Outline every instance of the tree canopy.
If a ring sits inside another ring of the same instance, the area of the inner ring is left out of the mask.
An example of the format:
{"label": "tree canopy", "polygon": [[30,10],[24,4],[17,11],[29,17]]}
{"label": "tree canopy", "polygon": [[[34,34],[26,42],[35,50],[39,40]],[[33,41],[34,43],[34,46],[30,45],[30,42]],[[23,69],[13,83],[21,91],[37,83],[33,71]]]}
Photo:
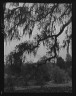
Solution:
{"label": "tree canopy", "polygon": [[[26,35],[29,35],[29,41],[22,42],[22,43],[16,46],[14,54],[12,54],[15,59],[18,60],[19,60],[25,51],[29,53],[27,54],[31,54],[33,52],[34,55],[36,55],[37,51],[40,46],[41,41],[45,47],[46,45],[48,50],[47,55],[44,61],[46,62],[47,60],[50,61],[52,59],[57,57],[60,46],[59,45],[58,39],[60,35],[64,32],[66,33],[66,38],[63,43],[64,43],[64,47],[66,46],[66,42],[70,42],[70,41],[72,38],[72,4],[64,3],[22,3],[21,7],[20,4],[21,3],[9,3],[10,7],[8,9],[7,6],[7,2],[4,7],[4,40],[8,42],[14,40],[14,39],[21,40],[21,39],[24,35],[26,39]],[[33,40],[30,40],[31,36],[32,38],[33,31],[35,27],[36,23],[37,24],[37,28],[40,33],[41,34],[37,34],[34,38],[33,36]],[[19,29],[22,29],[21,34]],[[69,46],[68,44],[67,46]]]}

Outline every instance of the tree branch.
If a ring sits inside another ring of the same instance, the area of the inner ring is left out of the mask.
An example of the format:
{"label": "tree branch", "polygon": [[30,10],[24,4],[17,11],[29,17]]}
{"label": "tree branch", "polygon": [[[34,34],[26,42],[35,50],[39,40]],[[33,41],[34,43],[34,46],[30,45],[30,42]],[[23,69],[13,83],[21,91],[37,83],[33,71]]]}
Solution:
{"label": "tree branch", "polygon": [[55,37],[57,37],[62,34],[63,30],[64,32],[65,27],[69,25],[72,19],[72,16],[69,21],[65,24],[63,25],[60,31],[57,35],[50,35],[52,36],[49,35],[45,37],[39,39],[38,42],[42,41],[49,38],[57,36]]}
{"label": "tree branch", "polygon": [[[61,35],[67,25],[71,22],[72,18],[72,16],[69,21],[65,24],[63,26],[59,33],[56,35],[51,35],[50,37],[50,35],[46,37],[41,38],[38,40],[36,45],[34,47],[33,44],[30,44],[26,46],[26,48],[23,47],[22,51],[31,50],[32,51],[36,48],[38,47],[40,42],[45,40],[46,39],[53,37],[57,38],[60,34]],[[45,61],[50,60],[50,59],[55,57],[56,55],[56,49],[55,47],[54,50],[55,56],[53,57],[51,57],[45,60]],[[27,44],[25,43],[27,42],[21,44],[22,46]],[[56,47],[56,45],[54,46]],[[56,42],[55,41],[55,43],[56,43]]]}
{"label": "tree branch", "polygon": [[38,17],[36,21],[40,21],[42,19],[46,18],[46,17],[49,13],[51,16],[54,10],[59,4],[57,4],[53,6],[50,11],[47,11],[47,12],[43,17],[38,19]]}
{"label": "tree branch", "polygon": [[69,12],[73,9],[69,7],[71,6],[68,6],[64,12],[63,12],[59,18],[61,18],[65,15],[66,15],[67,10],[70,8]]}
{"label": "tree branch", "polygon": [[60,31],[56,36],[57,37],[62,34],[63,30],[64,32],[65,27],[69,25],[72,20],[72,16],[67,23],[63,25]]}

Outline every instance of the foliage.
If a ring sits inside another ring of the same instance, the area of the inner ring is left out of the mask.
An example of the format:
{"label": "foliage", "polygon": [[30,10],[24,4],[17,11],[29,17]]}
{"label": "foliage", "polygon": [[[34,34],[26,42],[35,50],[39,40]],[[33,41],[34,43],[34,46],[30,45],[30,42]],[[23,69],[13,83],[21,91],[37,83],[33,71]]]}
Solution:
{"label": "foliage", "polygon": [[49,81],[49,76],[48,69],[46,65],[47,64],[40,64],[42,65],[37,67],[33,64],[27,64],[22,67],[21,76],[23,76],[25,80],[25,82],[27,82],[31,80],[35,80],[37,83],[35,84],[40,84],[45,82],[48,81]]}
{"label": "foliage", "polygon": [[9,75],[5,78],[4,79],[4,88],[9,88],[9,91],[13,91],[14,89],[14,80],[11,75]]}
{"label": "foliage", "polygon": [[45,82],[50,80],[49,76],[50,77],[48,70],[48,68],[46,64],[40,64],[42,65],[37,68],[36,76],[37,84],[44,84]]}
{"label": "foliage", "polygon": [[[10,6],[12,6],[12,9],[8,8],[6,8],[6,7],[7,2],[4,7],[5,7],[4,18],[4,39],[5,41],[9,40],[18,39],[16,40],[21,40],[21,39],[25,34],[25,37],[28,33],[30,39],[31,37],[33,32],[33,28],[34,30],[36,23],[38,27],[39,32],[40,30],[40,34],[41,35],[37,34],[34,39],[35,40],[35,44],[33,43],[34,41],[29,43],[28,42],[24,42],[18,46],[16,46],[20,49],[19,52],[21,49],[21,54],[18,56],[22,56],[23,54],[23,52],[27,51],[29,53],[33,52],[36,56],[36,50],[37,52],[36,48],[38,49],[39,46],[41,42],[42,42],[45,47],[45,45],[47,46],[49,50],[48,54],[52,56],[51,58],[50,56],[48,60],[52,60],[51,59],[56,57],[57,56],[57,52],[59,48],[58,44],[58,40],[57,39],[63,32],[66,27],[71,23],[72,17],[71,15],[72,11],[72,4],[59,4],[55,3],[53,4],[49,3],[51,4],[46,3],[23,3],[22,7],[21,5],[20,7],[18,2],[18,4],[12,3],[10,3]],[[19,29],[19,28],[23,28],[22,35],[20,34]],[[57,30],[56,25],[61,26],[59,27],[60,31],[58,33]],[[53,55],[52,53],[54,53],[54,57]],[[28,4],[28,6],[26,5]],[[69,33],[69,30],[68,31]],[[47,59],[46,60],[47,62]]]}
{"label": "foliage", "polygon": [[[65,73],[62,69],[66,68],[65,67],[64,61],[60,56],[58,59],[57,65],[58,67],[53,68],[53,70],[52,70],[46,65],[46,61],[50,61],[52,59],[57,58],[57,54],[60,47],[58,43],[58,39],[61,34],[63,33],[67,26],[69,26],[72,21],[72,4],[59,4],[55,3],[51,4],[45,3],[32,3],[32,5],[30,7],[25,3],[21,6],[20,7],[18,3],[10,3],[11,7],[12,6],[14,7],[12,9],[8,8],[6,8],[6,4],[5,3],[4,20],[4,39],[7,43],[7,41],[11,41],[17,39],[15,40],[20,40],[24,37],[23,36],[29,35],[29,39],[31,39],[33,32],[34,29],[36,24],[37,24],[37,28],[40,33],[41,34],[37,34],[33,39],[35,40],[31,41],[32,40],[28,41],[27,40],[23,42],[16,46],[14,51],[9,54],[7,60],[7,64],[9,64],[10,73],[15,75],[16,74],[20,76],[21,74],[24,78],[25,82],[25,85],[31,79],[35,79],[39,84],[49,80],[51,74],[54,76],[52,77],[56,83],[60,83],[65,81],[64,76],[65,78]],[[32,64],[27,64],[24,66],[23,67],[22,57],[24,52],[26,52],[29,54],[34,53],[34,57],[36,55],[37,51],[40,46],[41,43],[43,43],[43,46],[46,46],[48,50],[47,55],[47,59],[45,56],[40,60],[45,62],[41,63],[36,63],[37,66],[36,66]],[[22,33],[20,34],[19,28],[22,29]],[[57,26],[59,26],[59,31],[57,30]],[[72,34],[72,32],[70,35],[71,38]],[[69,33],[69,30],[66,31]]]}
{"label": "foliage", "polygon": [[66,65],[66,69],[70,69],[72,65],[72,56],[69,54],[67,54],[66,57],[66,63],[65,61]]}
{"label": "foliage", "polygon": [[66,70],[72,66],[72,61],[66,61],[65,64],[66,64],[65,67],[66,65]]}
{"label": "foliage", "polygon": [[66,68],[64,59],[61,58],[63,57],[58,57],[57,60],[57,66],[62,69],[65,69]]}
{"label": "foliage", "polygon": [[66,61],[72,61],[72,56],[69,54],[67,54],[66,57]]}
{"label": "foliage", "polygon": [[72,79],[72,67],[71,65],[68,69],[67,67],[67,71],[70,78]]}
{"label": "foliage", "polygon": [[51,72],[52,76],[52,80],[56,83],[65,83],[65,81],[66,81],[68,77],[67,78],[66,75],[68,76],[68,73],[67,75],[65,71],[56,66],[56,67],[52,69],[52,74]]}
{"label": "foliage", "polygon": [[31,64],[25,64],[27,65],[23,65],[21,68],[21,74],[25,79],[25,81],[29,81],[29,80],[34,78],[34,73],[35,69],[33,65]]}
{"label": "foliage", "polygon": [[17,52],[16,51],[16,50],[12,51],[6,58],[6,62],[8,70],[12,73],[11,74],[17,75],[15,74],[18,74],[19,75],[21,71],[22,59],[20,58],[21,54],[21,51]]}

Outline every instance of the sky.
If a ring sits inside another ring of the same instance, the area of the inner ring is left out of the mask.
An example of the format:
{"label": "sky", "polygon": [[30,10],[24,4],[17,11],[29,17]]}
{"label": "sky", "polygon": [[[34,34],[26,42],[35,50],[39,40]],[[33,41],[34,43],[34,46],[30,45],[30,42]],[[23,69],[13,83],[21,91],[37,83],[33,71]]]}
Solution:
{"label": "sky", "polygon": [[[20,41],[14,40],[10,42],[7,42],[7,46],[5,42],[4,43],[4,56],[7,56],[10,52],[14,50],[15,46],[27,40],[29,40],[29,37],[27,34],[26,38],[24,35]],[[27,56],[27,61],[30,61],[28,60],[35,62],[41,58],[42,56],[46,55],[47,50],[46,47],[44,47],[42,43],[41,43],[39,48],[37,52],[37,54],[34,58],[34,55],[32,54],[28,56],[27,54],[26,58]],[[32,36],[30,39],[31,40],[33,40],[33,38],[35,35],[40,33],[37,29],[37,23],[36,23],[33,31]],[[65,61],[66,55],[66,49],[61,49],[59,54]],[[65,37],[65,32],[63,32],[59,37],[58,39],[60,43],[61,46],[62,44],[62,42]],[[56,30],[58,32],[59,32],[59,28],[57,25]],[[19,27],[19,32],[23,33],[22,32],[22,29],[20,28]],[[9,5],[9,4],[7,4],[6,6],[8,9]],[[71,47],[69,52],[70,54],[71,52]],[[21,4],[23,3],[21,3],[20,6],[23,6]],[[12,9],[12,7],[9,8]]]}

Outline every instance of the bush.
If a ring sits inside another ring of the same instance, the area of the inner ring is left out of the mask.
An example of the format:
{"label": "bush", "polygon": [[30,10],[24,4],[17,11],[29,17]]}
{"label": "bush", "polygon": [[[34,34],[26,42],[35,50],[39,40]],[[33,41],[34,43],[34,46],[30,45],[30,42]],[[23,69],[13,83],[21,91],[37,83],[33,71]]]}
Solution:
{"label": "bush", "polygon": [[58,57],[57,60],[57,66],[62,69],[65,69],[65,62],[63,58],[62,57]]}
{"label": "bush", "polygon": [[72,78],[72,66],[70,66],[67,70],[69,77]]}
{"label": "bush", "polygon": [[7,76],[7,78],[4,78],[4,86],[5,90],[7,88],[8,91],[14,91],[14,83],[13,78],[10,77],[12,76]]}
{"label": "bush", "polygon": [[65,65],[66,64],[65,66],[67,71],[68,68],[71,68],[72,64],[72,61],[66,61]]}
{"label": "bush", "polygon": [[43,85],[45,82],[50,80],[50,76],[49,71],[47,65],[48,64],[41,64],[43,65],[39,66],[37,72],[36,71],[36,76],[37,84]]}
{"label": "bush", "polygon": [[23,66],[22,65],[22,69],[21,73],[25,80],[25,82],[29,82],[29,80],[36,80],[37,83],[35,84],[40,84],[40,85],[47,81],[49,81],[50,76],[48,72],[48,68],[47,68],[46,64],[41,64],[41,65],[36,67],[32,64],[27,64]]}
{"label": "bush", "polygon": [[7,65],[4,70],[4,73],[7,73],[9,75],[20,76],[20,72],[21,72],[20,68],[16,67],[18,66],[12,65]]}
{"label": "bush", "polygon": [[56,67],[52,69],[52,73],[50,74],[52,74],[52,78],[54,81],[54,83],[64,83],[65,82],[67,78],[66,79],[66,75],[65,71],[56,66],[54,66]]}

